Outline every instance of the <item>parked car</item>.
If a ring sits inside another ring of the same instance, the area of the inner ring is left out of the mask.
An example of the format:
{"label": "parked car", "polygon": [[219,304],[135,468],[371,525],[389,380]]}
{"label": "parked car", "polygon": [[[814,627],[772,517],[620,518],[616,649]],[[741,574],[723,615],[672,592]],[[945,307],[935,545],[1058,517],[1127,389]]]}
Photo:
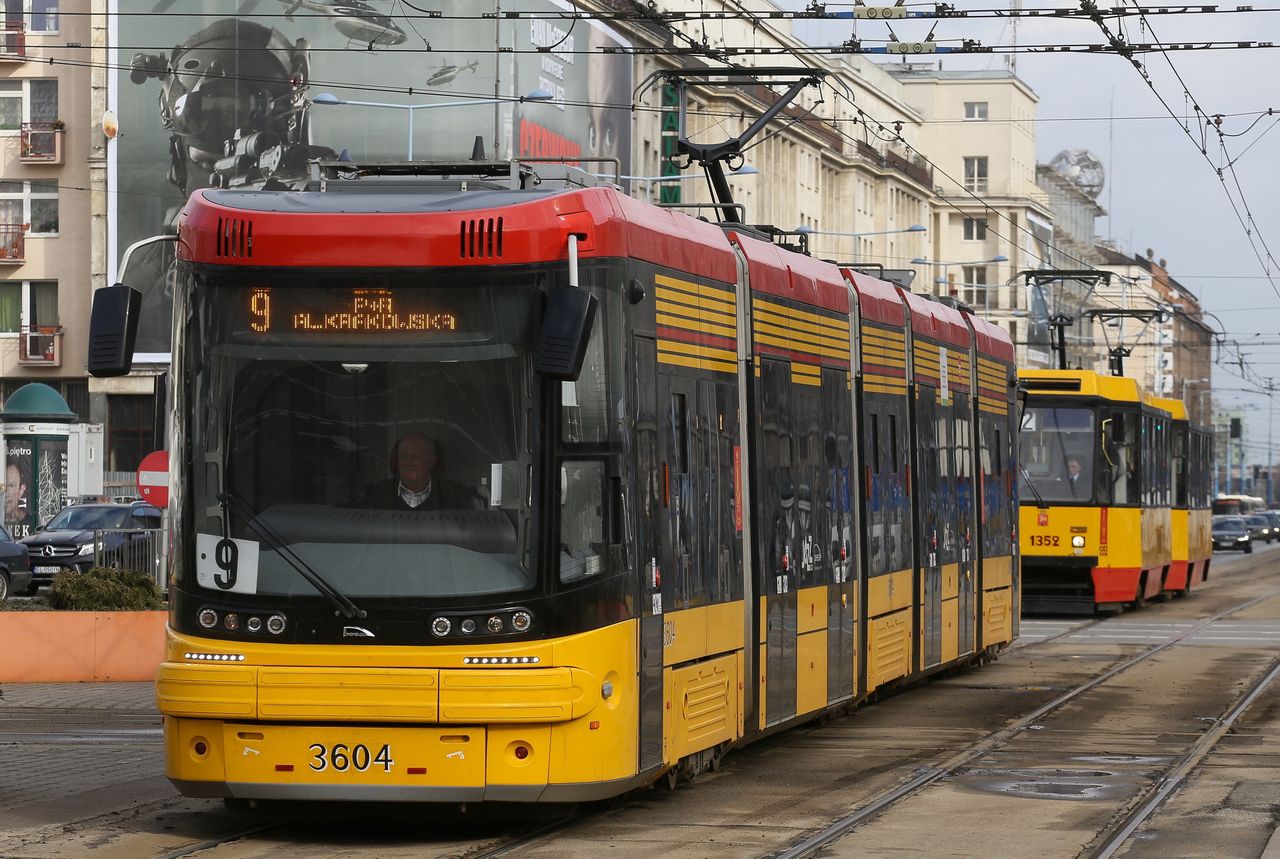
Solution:
{"label": "parked car", "polygon": [[1243,517],[1235,516],[1215,516],[1212,523],[1212,537],[1214,550],[1241,550],[1248,554],[1253,552],[1253,542],[1247,523]]}
{"label": "parked car", "polygon": [[1270,520],[1265,516],[1258,513],[1253,513],[1243,517],[1254,541],[1264,541],[1269,543],[1275,540],[1278,535],[1274,532]]}
{"label": "parked car", "polygon": [[10,594],[22,594],[28,592],[32,578],[26,546],[13,540],[7,529],[0,525],[0,603],[4,602]]}
{"label": "parked car", "polygon": [[[31,535],[22,539],[30,558],[32,579],[27,592],[34,593],[39,587],[51,584],[56,575],[65,570],[84,572],[97,562],[105,566],[140,567],[140,559],[150,558],[154,545],[153,532],[161,527],[161,514],[158,508],[145,502],[135,502],[131,504],[77,504],[66,507]],[[100,549],[97,544],[97,535],[100,531],[103,537]]]}

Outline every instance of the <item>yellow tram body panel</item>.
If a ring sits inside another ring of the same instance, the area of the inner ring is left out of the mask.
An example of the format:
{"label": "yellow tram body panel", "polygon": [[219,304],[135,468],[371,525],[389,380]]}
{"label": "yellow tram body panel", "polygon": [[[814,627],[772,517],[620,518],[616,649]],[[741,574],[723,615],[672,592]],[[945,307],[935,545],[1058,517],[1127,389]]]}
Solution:
{"label": "yellow tram body panel", "polygon": [[[269,645],[196,639],[171,631],[157,681],[157,701],[165,718],[166,774],[192,795],[237,796],[238,786],[253,787],[245,795],[287,798],[524,799],[608,795],[637,774],[638,746],[637,622],[633,620],[552,641],[436,648]],[[680,696],[665,738],[673,751],[697,749],[699,737],[712,744],[741,735],[740,652],[680,670],[667,687],[669,696]]]}
{"label": "yellow tram body panel", "polygon": [[1067,565],[1089,568],[1094,591],[1094,602],[1098,604],[1130,602],[1140,597],[1138,590],[1145,571],[1149,590],[1160,587],[1171,558],[1171,526],[1169,508],[1145,509],[1134,507],[1068,506],[1024,506],[1020,510],[1020,550],[1024,559],[1060,559]]}

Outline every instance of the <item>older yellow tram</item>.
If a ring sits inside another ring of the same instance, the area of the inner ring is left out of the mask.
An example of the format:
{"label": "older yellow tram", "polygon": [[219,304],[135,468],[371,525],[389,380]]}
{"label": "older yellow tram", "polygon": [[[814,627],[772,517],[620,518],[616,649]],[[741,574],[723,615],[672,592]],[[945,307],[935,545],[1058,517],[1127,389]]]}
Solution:
{"label": "older yellow tram", "polygon": [[1211,475],[1213,453],[1211,431],[1190,422],[1186,405],[1180,400],[1158,397],[1152,404],[1170,413],[1172,425],[1169,458],[1172,478],[1171,505],[1172,544],[1170,569],[1163,585],[1166,593],[1183,595],[1207,579],[1212,554]]}
{"label": "older yellow tram", "polygon": [[1020,526],[1025,610],[1046,612],[1107,611],[1138,604],[1161,593],[1172,565],[1173,535],[1171,511],[1173,476],[1170,464],[1172,416],[1130,378],[1109,376],[1083,370],[1020,370],[1018,381],[1027,394],[1020,435]]}

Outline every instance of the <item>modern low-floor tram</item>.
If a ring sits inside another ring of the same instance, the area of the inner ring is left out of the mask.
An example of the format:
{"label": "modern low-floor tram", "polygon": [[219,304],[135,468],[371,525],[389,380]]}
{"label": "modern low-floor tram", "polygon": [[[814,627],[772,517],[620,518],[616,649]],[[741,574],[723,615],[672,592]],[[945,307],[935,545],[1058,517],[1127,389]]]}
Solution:
{"label": "modern low-floor tram", "polygon": [[[795,253],[746,227],[720,226],[643,204],[566,168],[512,164],[504,175],[475,165],[411,188],[352,178],[287,193],[197,190],[181,215],[174,362],[171,620],[156,692],[165,721],[166,772],[183,793],[200,797],[451,801],[574,801],[612,796],[662,777],[695,775],[733,745],[998,651],[1016,636],[1019,612],[1013,345],[998,327],[858,272]],[[469,502],[463,508],[395,509],[368,500],[396,490],[398,440],[413,432],[432,438],[433,485]]]}

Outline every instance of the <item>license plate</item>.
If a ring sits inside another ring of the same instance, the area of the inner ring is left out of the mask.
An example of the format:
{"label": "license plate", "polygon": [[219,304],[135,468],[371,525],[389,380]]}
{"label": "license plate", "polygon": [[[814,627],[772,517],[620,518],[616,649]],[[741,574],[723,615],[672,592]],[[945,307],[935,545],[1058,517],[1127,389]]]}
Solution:
{"label": "license plate", "polygon": [[37,574],[53,574],[55,575],[63,570],[64,568],[60,566],[35,566],[33,572]]}

